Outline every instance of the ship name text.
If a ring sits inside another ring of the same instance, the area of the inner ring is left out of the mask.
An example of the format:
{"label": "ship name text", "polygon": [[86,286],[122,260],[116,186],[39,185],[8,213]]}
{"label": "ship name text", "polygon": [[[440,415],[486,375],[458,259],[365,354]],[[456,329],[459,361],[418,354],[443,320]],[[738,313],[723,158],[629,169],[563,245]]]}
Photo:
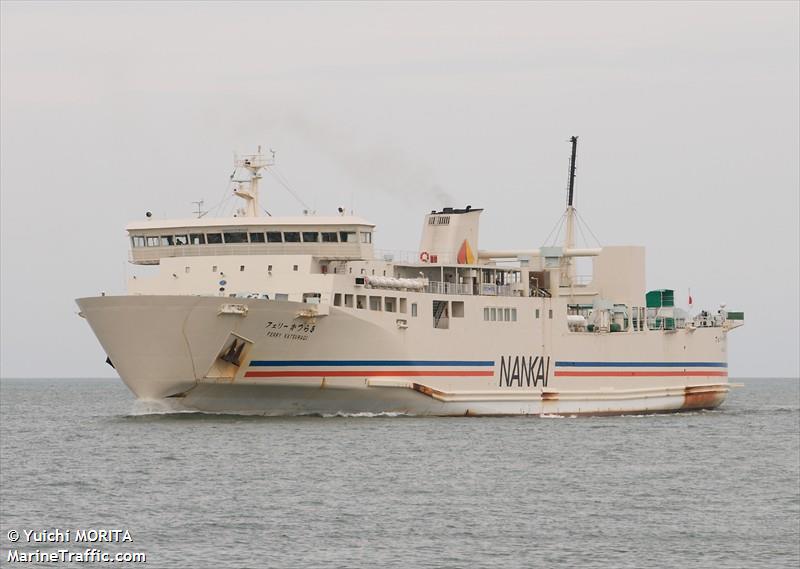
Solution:
{"label": "ship name text", "polygon": [[540,381],[543,387],[547,387],[550,365],[550,356],[531,356],[520,355],[518,356],[501,356],[500,363],[499,387],[521,387],[525,386],[530,387],[537,387]]}

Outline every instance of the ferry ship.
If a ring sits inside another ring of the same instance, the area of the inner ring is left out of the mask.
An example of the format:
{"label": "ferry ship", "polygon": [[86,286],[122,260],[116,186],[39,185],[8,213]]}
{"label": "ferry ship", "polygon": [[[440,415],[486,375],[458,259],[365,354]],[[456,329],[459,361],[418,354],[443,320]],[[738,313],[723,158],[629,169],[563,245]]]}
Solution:
{"label": "ferry ship", "polygon": [[[481,250],[478,224],[484,210],[472,207],[435,209],[424,216],[419,250],[412,256],[380,254],[373,247],[374,224],[341,209],[332,216],[275,217],[260,214],[259,182],[275,161],[260,153],[236,158],[233,193],[244,202],[232,217],[161,220],[150,217],[128,225],[131,264],[149,266],[152,274],[129,277],[127,295],[86,297],[76,301],[119,376],[139,400],[168,400],[182,409],[270,415],[389,413],[444,416],[485,415],[582,415],[651,413],[714,408],[722,403],[732,385],[728,382],[727,334],[743,323],[743,313],[721,309],[693,314],[675,306],[672,289],[645,291],[645,248],[637,246],[577,247],[575,243],[576,212],[574,198],[577,137],[573,137],[562,242],[536,248]],[[591,267],[591,277],[575,274],[580,257]]]}

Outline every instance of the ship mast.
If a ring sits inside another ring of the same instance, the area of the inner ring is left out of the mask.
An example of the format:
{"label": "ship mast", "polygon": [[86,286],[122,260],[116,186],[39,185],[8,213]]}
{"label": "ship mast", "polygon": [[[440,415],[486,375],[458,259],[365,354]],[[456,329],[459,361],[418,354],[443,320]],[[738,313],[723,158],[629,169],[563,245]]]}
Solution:
{"label": "ship mast", "polygon": [[[566,212],[565,211],[566,220],[564,250],[572,249],[575,245],[575,240],[574,235],[576,211],[573,205],[576,163],[576,154],[578,137],[573,135],[570,139],[571,145],[571,156],[570,160]],[[562,283],[571,286],[574,280],[574,264],[571,257],[564,257],[563,260],[561,274]]]}
{"label": "ship mast", "polygon": [[233,193],[245,201],[245,207],[237,211],[238,216],[255,217],[260,216],[261,209],[259,204],[258,185],[262,177],[260,171],[265,167],[274,165],[274,158],[270,160],[265,159],[261,152],[261,146],[259,146],[256,154],[242,156],[242,157],[235,156],[234,163],[235,166],[234,177],[240,169],[245,169],[250,172],[248,178],[244,180],[235,180],[236,186]]}

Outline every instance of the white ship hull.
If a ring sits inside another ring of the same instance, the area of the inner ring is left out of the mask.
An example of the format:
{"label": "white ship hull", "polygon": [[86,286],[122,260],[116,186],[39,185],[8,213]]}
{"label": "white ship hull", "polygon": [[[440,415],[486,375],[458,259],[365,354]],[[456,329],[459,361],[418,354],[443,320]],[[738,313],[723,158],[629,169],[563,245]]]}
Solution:
{"label": "white ship hull", "polygon": [[[397,314],[331,307],[329,314],[309,317],[305,303],[256,299],[232,299],[210,296],[151,295],[89,297],[76,301],[123,381],[140,400],[168,399],[179,407],[208,412],[228,412],[270,415],[388,413],[446,416],[465,415],[555,415],[638,414],[714,408],[722,403],[728,391],[725,330],[718,327],[591,334],[570,332],[561,320],[535,319],[531,310],[534,302],[543,313],[560,302],[554,299],[507,298],[508,303],[519,306],[520,326],[488,328],[479,318],[480,306],[452,322],[449,330],[432,329],[425,303],[431,295],[408,293],[421,307],[420,318],[406,318],[407,325],[398,326]],[[219,360],[231,338],[241,339],[247,345],[236,366]]]}

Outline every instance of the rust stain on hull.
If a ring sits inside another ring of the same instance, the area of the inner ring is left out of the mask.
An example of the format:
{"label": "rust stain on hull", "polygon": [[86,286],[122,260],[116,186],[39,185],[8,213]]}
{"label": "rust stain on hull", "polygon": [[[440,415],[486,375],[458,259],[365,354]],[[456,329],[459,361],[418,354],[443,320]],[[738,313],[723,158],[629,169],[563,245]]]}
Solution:
{"label": "rust stain on hull", "polygon": [[418,383],[413,383],[412,386],[414,390],[424,394],[430,397],[438,396],[441,397],[445,395],[445,393],[441,391],[435,389]]}
{"label": "rust stain on hull", "polygon": [[720,405],[726,397],[727,390],[715,389],[711,389],[702,386],[698,387],[685,387],[684,402],[681,409],[685,410],[692,409],[713,409]]}

